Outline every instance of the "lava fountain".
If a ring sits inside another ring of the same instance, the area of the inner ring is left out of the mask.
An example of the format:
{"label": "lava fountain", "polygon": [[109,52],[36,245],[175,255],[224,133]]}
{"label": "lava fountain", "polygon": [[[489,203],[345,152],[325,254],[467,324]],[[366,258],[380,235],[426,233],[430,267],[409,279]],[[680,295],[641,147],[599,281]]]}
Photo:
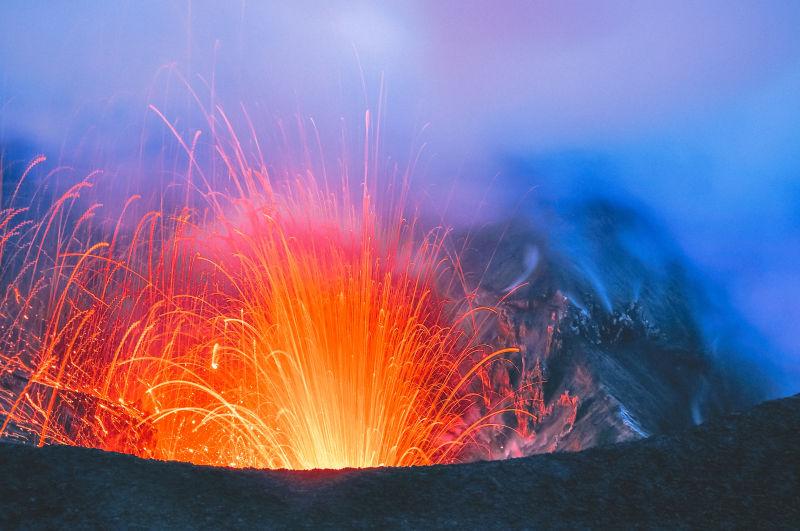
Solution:
{"label": "lava fountain", "polygon": [[483,432],[510,430],[534,437],[526,427],[549,413],[541,398],[541,380],[503,389],[487,383],[491,365],[509,362],[513,347],[493,349],[481,343],[481,323],[493,309],[473,306],[444,229],[423,231],[409,214],[407,173],[379,177],[368,113],[360,162],[339,161],[335,171],[310,165],[276,171],[258,150],[246,153],[226,115],[219,108],[212,118],[214,174],[197,157],[199,133],[186,142],[165,119],[190,161],[177,201],[157,200],[157,208],[147,208],[139,195],[129,199],[110,225],[101,222],[103,206],[88,201],[97,177],[83,178],[41,209],[16,205],[21,183],[44,158],[33,160],[0,214],[0,254],[3,292],[0,302],[0,437],[34,443],[89,446],[146,457],[225,466],[298,469],[419,465],[479,458]]}

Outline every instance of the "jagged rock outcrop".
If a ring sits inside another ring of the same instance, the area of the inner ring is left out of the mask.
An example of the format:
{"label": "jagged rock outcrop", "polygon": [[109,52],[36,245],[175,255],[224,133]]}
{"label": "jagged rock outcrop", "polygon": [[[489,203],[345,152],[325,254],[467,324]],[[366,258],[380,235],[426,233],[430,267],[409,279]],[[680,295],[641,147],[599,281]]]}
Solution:
{"label": "jagged rock outcrop", "polygon": [[522,351],[512,359],[504,379],[517,383],[534,366],[544,374],[544,408],[560,408],[566,392],[579,402],[573,425],[564,413],[547,416],[536,425],[536,436],[515,441],[516,447],[509,454],[509,437],[503,436],[494,441],[493,457],[525,455],[556,450],[574,450],[635,439],[684,428],[738,407],[746,406],[765,396],[768,385],[763,371],[755,366],[747,345],[739,340],[749,327],[725,305],[717,302],[709,285],[699,278],[667,233],[636,208],[595,198],[549,209],[539,222],[519,220],[473,230],[459,239],[467,242],[461,260],[468,284],[476,286],[475,303],[498,307],[496,316],[485,328],[485,340],[496,346],[518,345]]}

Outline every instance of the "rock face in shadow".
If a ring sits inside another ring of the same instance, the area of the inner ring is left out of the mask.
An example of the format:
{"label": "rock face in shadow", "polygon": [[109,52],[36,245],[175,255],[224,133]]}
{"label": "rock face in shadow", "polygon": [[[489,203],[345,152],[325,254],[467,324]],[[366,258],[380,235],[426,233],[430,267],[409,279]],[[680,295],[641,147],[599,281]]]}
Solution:
{"label": "rock face in shadow", "polygon": [[365,527],[374,528],[492,528],[617,527],[643,526],[666,528],[762,527],[796,527],[800,521],[800,450],[795,442],[800,429],[800,400],[800,396],[764,403],[747,412],[720,418],[685,432],[572,453],[559,453],[502,461],[417,468],[298,472],[241,470],[201,467],[180,463],[150,461],[83,448],[0,444],[0,528],[229,528]]}
{"label": "rock face in shadow", "polygon": [[[497,316],[485,329],[485,340],[496,347],[521,346],[521,353],[511,357],[507,375],[498,378],[517,387],[526,370],[537,367],[543,372],[545,408],[558,408],[565,392],[578,398],[578,408],[572,423],[556,414],[545,418],[535,427],[536,437],[515,439],[504,434],[486,443],[493,458],[562,450],[571,451],[682,429],[765,398],[770,392],[765,370],[757,364],[753,352],[763,353],[767,347],[706,280],[696,273],[666,231],[637,208],[603,199],[585,199],[543,208],[539,221],[521,220],[472,230],[458,239],[467,288],[474,289],[477,305],[498,306]],[[515,419],[509,417],[503,421],[513,427]]]}

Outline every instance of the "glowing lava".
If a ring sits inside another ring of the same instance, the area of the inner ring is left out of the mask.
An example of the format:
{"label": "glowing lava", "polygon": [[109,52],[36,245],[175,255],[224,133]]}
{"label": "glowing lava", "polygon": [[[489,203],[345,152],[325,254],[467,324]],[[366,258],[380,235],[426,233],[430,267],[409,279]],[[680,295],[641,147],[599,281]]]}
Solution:
{"label": "glowing lava", "polygon": [[355,194],[348,184],[350,168],[342,165],[336,188],[307,166],[286,174],[277,187],[263,158],[246,154],[231,130],[226,142],[214,141],[224,176],[221,184],[202,173],[191,146],[185,145],[195,180],[203,183],[199,198],[176,207],[146,211],[127,229],[140,198],[130,198],[111,231],[94,222],[101,207],[94,203],[75,216],[82,195],[94,185],[91,177],[76,184],[50,205],[40,219],[11,201],[0,219],[4,296],[2,303],[0,436],[38,442],[91,446],[143,456],[218,465],[298,469],[412,465],[455,461],[483,428],[497,429],[497,419],[509,410],[518,417],[532,414],[512,407],[520,393],[498,396],[476,389],[488,366],[516,348],[491,352],[479,343],[476,315],[486,311],[449,298],[459,264],[446,251],[444,230],[424,233],[406,218],[404,198],[395,196],[376,206],[371,158],[365,155],[359,178],[364,184]]}

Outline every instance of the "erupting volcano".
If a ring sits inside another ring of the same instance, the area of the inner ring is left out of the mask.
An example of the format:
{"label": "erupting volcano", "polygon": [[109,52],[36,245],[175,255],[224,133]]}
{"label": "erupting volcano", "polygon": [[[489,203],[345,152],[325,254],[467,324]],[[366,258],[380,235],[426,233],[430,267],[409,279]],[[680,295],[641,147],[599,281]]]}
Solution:
{"label": "erupting volcano", "polygon": [[800,395],[775,401],[800,391],[800,349],[795,332],[800,294],[800,161],[795,140],[800,132],[800,3],[784,2],[578,2],[280,1],[40,2],[4,0],[0,13],[0,529],[103,528],[464,528],[468,529],[797,527],[800,518],[797,434],[800,429]]}
{"label": "erupting volcano", "polygon": [[[479,307],[460,270],[459,256],[445,229],[421,229],[407,198],[409,172],[382,168],[367,112],[358,164],[343,156],[332,165],[308,162],[299,168],[265,159],[255,138],[252,151],[242,146],[228,117],[219,109],[210,119],[212,164],[200,162],[197,133],[188,142],[164,119],[187,156],[188,170],[148,207],[146,199],[133,195],[110,224],[108,209],[90,200],[96,176],[80,180],[48,204],[18,205],[20,186],[44,158],[34,159],[3,206],[0,245],[4,286],[0,333],[1,437],[29,442],[96,447],[140,456],[226,466],[299,469],[419,465],[493,457],[495,439],[535,438],[535,425],[552,412],[543,400],[541,368],[515,366],[516,345],[491,347],[481,339],[494,307]],[[577,401],[568,395],[558,403],[573,412],[564,416],[567,430],[574,420]]]}

